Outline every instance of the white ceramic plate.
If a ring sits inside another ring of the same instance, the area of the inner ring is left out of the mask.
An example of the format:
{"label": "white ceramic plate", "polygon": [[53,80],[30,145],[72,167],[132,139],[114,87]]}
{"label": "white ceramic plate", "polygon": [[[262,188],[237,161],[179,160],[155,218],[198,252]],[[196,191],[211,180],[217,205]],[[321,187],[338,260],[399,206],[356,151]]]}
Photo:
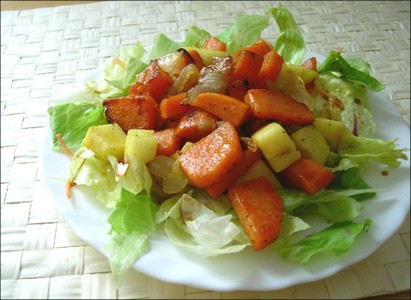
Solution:
{"label": "white ceramic plate", "polygon": [[[275,290],[306,282],[318,280],[331,276],[344,268],[369,256],[400,227],[406,216],[410,206],[410,161],[402,161],[401,167],[392,170],[383,166],[372,166],[363,177],[373,187],[388,188],[388,192],[380,193],[375,199],[364,201],[365,209],[357,221],[362,221],[368,218],[373,219],[373,224],[367,234],[361,234],[349,251],[338,257],[331,254],[314,256],[306,266],[298,264],[286,262],[267,249],[257,252],[248,248],[239,253],[223,255],[213,258],[203,258],[173,246],[164,233],[158,232],[151,236],[149,251],[133,265],[134,269],[145,274],[166,282],[186,285],[209,290],[222,291],[245,290]],[[104,254],[104,245],[108,240],[109,227],[106,221],[109,211],[101,205],[84,189],[77,187],[72,189],[73,195],[72,200],[68,200],[65,195],[65,184],[69,174],[69,159],[63,154],[52,151],[51,133],[47,125],[39,154],[39,165],[41,181],[44,185],[47,197],[53,202],[57,210],[80,238]],[[371,109],[378,127],[377,137],[387,140],[398,137],[398,148],[410,147],[410,128],[404,121],[395,106],[380,92],[369,92],[369,100]],[[388,171],[389,176],[382,176],[382,170]],[[313,56],[309,52],[305,57]]]}

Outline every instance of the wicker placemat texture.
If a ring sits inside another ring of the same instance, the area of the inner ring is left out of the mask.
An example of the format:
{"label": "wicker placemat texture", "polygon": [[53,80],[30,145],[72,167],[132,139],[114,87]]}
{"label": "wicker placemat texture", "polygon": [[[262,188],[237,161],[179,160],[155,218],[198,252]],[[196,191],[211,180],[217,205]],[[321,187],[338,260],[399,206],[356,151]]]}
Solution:
{"label": "wicker placemat texture", "polygon": [[[141,40],[145,46],[149,46],[156,33],[162,32],[174,39],[181,38],[185,29],[191,25],[205,28],[211,33],[218,33],[239,13],[260,14],[279,2],[251,1],[159,1],[106,1],[95,3],[18,11],[1,11],[1,298],[49,299],[58,298],[118,299],[143,298],[202,298],[206,299],[237,298],[260,299],[264,298],[293,299],[303,298],[320,299],[360,298],[368,296],[393,293],[410,289],[410,220],[409,215],[402,227],[373,255],[329,278],[276,291],[253,292],[249,291],[227,292],[215,292],[162,282],[130,269],[119,291],[114,287],[107,259],[96,250],[79,239],[44,197],[37,173],[37,155],[50,100],[69,92],[75,82],[105,62],[123,46],[134,44],[136,40]],[[373,74],[387,86],[383,92],[397,107],[406,122],[410,125],[410,3],[406,1],[349,2],[319,1],[310,2],[288,1],[283,4],[293,13],[301,29],[309,51],[325,55],[329,50],[343,48],[347,56],[362,57],[371,64]],[[278,31],[274,28],[264,33],[264,37],[274,39]]]}

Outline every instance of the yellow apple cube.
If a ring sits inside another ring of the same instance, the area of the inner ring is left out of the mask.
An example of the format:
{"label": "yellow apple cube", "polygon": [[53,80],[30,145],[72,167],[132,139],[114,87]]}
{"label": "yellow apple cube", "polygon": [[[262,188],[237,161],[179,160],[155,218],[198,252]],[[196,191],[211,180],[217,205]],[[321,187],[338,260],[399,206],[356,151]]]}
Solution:
{"label": "yellow apple cube", "polygon": [[96,157],[106,161],[109,154],[115,157],[119,160],[123,159],[124,154],[124,150],[126,138],[126,134],[118,124],[114,123],[115,124],[108,124],[93,126],[89,128],[85,137],[83,140],[83,145],[95,153]]}
{"label": "yellow apple cube", "polygon": [[280,172],[286,168],[301,157],[301,155],[297,147],[284,128],[280,124],[273,122],[266,125],[254,133],[251,137],[254,142],[261,150],[264,156],[267,160],[271,168],[276,172]]}
{"label": "yellow apple cube", "polygon": [[135,159],[142,162],[146,164],[154,159],[156,155],[157,149],[157,145],[158,141],[154,136],[154,130],[138,129],[130,129],[127,134],[125,145],[125,161],[131,158]]}

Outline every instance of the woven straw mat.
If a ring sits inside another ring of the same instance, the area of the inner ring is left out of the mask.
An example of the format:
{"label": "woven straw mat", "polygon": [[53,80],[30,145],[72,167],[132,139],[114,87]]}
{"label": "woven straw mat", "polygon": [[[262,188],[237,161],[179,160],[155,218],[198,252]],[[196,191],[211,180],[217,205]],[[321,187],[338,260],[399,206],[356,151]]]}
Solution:
{"label": "woven straw mat", "polygon": [[[104,63],[123,46],[134,44],[136,40],[141,40],[145,46],[149,46],[155,34],[162,32],[173,39],[182,39],[184,30],[191,25],[207,29],[211,34],[220,32],[238,13],[263,14],[267,8],[278,4],[277,2],[253,1],[186,2],[182,1],[142,2],[105,1],[93,3],[18,11],[1,11],[1,297],[33,299],[56,298],[202,298],[209,299],[232,298],[329,299],[358,298],[410,290],[410,231],[409,215],[402,227],[370,257],[326,279],[274,291],[252,291],[216,292],[162,282],[133,270],[129,271],[119,291],[115,290],[107,259],[95,249],[78,238],[44,197],[39,181],[37,155],[50,100],[64,92],[70,91],[70,86],[80,78]],[[410,123],[410,3],[406,1],[360,2],[336,2],[332,1],[288,2],[283,3],[293,13],[303,34],[309,51],[325,55],[331,50],[343,48],[347,57],[361,57],[371,64],[373,75],[386,85],[384,93],[396,106],[406,122]],[[264,33],[265,37],[273,40],[278,32],[274,30]]]}

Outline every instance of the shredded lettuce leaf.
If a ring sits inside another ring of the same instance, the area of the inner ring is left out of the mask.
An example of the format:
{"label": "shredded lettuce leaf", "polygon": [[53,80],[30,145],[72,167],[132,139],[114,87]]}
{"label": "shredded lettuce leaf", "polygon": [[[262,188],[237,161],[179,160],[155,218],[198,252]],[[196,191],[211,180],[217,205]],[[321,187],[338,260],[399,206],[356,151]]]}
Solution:
{"label": "shredded lettuce leaf", "polygon": [[396,143],[397,139],[387,141],[375,138],[358,137],[351,135],[346,135],[342,137],[338,147],[338,153],[341,159],[345,159],[350,160],[353,164],[362,168],[368,166],[371,161],[375,161],[379,163],[395,168],[399,167],[401,163],[399,160],[408,160],[407,156],[404,152],[410,150],[405,148],[400,149],[396,148],[397,144]]}
{"label": "shredded lettuce leaf", "polygon": [[154,59],[156,59],[168,53],[175,51],[181,47],[182,43],[174,41],[166,36],[165,34],[161,33],[157,35],[156,35],[153,40],[153,45],[149,54],[148,59],[150,61]]}
{"label": "shredded lettuce leaf", "polygon": [[267,10],[267,14],[271,14],[275,19],[277,23],[280,30],[280,34],[278,35],[274,45],[275,50],[283,57],[286,63],[295,64],[300,64],[304,58],[305,50],[305,41],[293,16],[280,2],[278,8],[274,7]]}
{"label": "shredded lettuce leaf", "polygon": [[101,78],[90,80],[86,82],[86,87],[95,93],[99,94],[101,99],[105,99],[111,97],[119,97],[127,95],[131,86],[136,80],[136,76],[140,73],[147,67],[147,63],[143,61],[145,50],[141,42],[137,41],[135,45],[123,47],[110,61],[105,67]]}
{"label": "shredded lettuce leaf", "polygon": [[89,127],[97,125],[107,124],[104,112],[104,107],[101,105],[96,105],[91,103],[79,102],[74,103],[67,103],[49,107],[48,111],[50,123],[50,127],[52,134],[53,150],[59,151],[63,150],[55,135],[60,133],[66,145],[70,150],[75,151],[79,149],[83,139],[86,134]]}
{"label": "shredded lettuce leaf", "polygon": [[316,203],[318,209],[318,213],[333,222],[340,222],[349,221],[354,219],[360,215],[364,208],[364,206],[353,197],[341,197],[338,201],[332,202],[322,202]]}
{"label": "shredded lettuce leaf", "polygon": [[318,210],[314,212],[332,221],[337,222],[351,220],[359,215],[363,209],[363,205],[358,202],[354,197],[354,196],[374,193],[379,190],[370,188],[368,189],[347,189],[323,190],[313,195],[309,195],[300,190],[294,189],[285,189],[280,191],[280,195],[283,201],[283,210],[289,214],[296,215],[311,211],[313,206]]}
{"label": "shredded lettuce leaf", "polygon": [[302,219],[302,218],[285,213],[282,217],[281,223],[280,232],[278,239],[278,240],[280,244],[282,239],[288,239],[296,233],[305,231],[311,228],[311,226]]}
{"label": "shredded lettuce leaf", "polygon": [[231,24],[223,31],[216,35],[216,38],[226,43],[227,47],[227,51],[231,56],[239,49],[250,45],[257,41],[260,37],[263,30],[268,26],[269,22],[268,16],[251,15],[239,14]]}
{"label": "shredded lettuce leaf", "polygon": [[116,180],[114,171],[111,167],[109,162],[97,158],[93,152],[85,147],[81,147],[78,151],[76,151],[70,165],[70,181],[78,185],[84,185],[89,187],[91,192],[93,193],[97,200],[109,208],[114,207],[116,202],[119,198],[121,189]]}
{"label": "shredded lettuce leaf", "polygon": [[104,249],[109,260],[111,270],[114,282],[119,287],[121,284],[121,280],[124,275],[140,257],[146,253],[149,249],[148,234],[141,232],[131,232],[129,233],[113,233],[109,241],[105,244]]}
{"label": "shredded lettuce leaf", "polygon": [[212,36],[207,31],[199,28],[195,26],[188,27],[184,41],[179,42],[171,39],[162,33],[157,34],[154,38],[152,47],[147,59],[146,62],[150,62],[151,60],[159,58],[164,55],[177,50],[183,47],[202,47],[206,38]]}
{"label": "shredded lettuce leaf", "polygon": [[343,58],[339,52],[335,51],[330,51],[329,55],[326,58],[318,67],[318,73],[335,72],[339,73],[342,78],[353,82],[366,87],[366,88],[377,91],[380,91],[384,89],[384,85],[376,79],[368,74],[369,70],[369,65],[365,62],[357,58],[354,60],[350,60],[349,62]]}
{"label": "shredded lettuce leaf", "polygon": [[226,211],[220,202],[211,198],[207,199],[207,205],[188,194],[184,194],[180,197],[174,197],[162,204],[157,215],[158,222],[165,222],[165,231],[171,242],[183,248],[206,257],[211,257],[223,254],[238,252],[250,245],[248,239],[244,237],[243,229],[231,219],[233,215],[222,213]]}
{"label": "shredded lettuce leaf", "polygon": [[372,221],[368,219],[361,223],[357,223],[350,221],[340,223],[336,223],[329,227],[294,243],[290,243],[288,239],[278,240],[274,245],[276,253],[289,261],[293,261],[306,264],[313,255],[323,252],[331,252],[338,256],[344,253],[351,247],[358,235],[364,232],[367,232],[372,223]]}
{"label": "shredded lettuce leaf", "polygon": [[157,206],[151,198],[146,192],[135,194],[124,189],[121,190],[120,198],[115,207],[109,216],[108,221],[111,226],[111,230],[110,233],[125,233],[125,234],[136,231],[139,232],[147,232],[155,229],[155,217]]}
{"label": "shredded lettuce leaf", "polygon": [[[327,188],[328,189],[338,188],[343,189],[372,189],[363,179],[360,175],[359,169],[355,168],[350,168],[343,171],[339,171],[334,173],[335,177],[333,181]],[[375,191],[370,193],[350,195],[357,200],[363,200],[370,199],[376,195]]]}
{"label": "shredded lettuce leaf", "polygon": [[109,241],[105,246],[105,250],[109,259],[111,268],[114,278],[118,283],[127,270],[134,264],[136,260],[144,254],[149,249],[148,238],[148,234],[156,229],[155,217],[157,206],[148,194],[144,192],[138,194],[134,194],[122,188],[120,198],[115,207],[109,216],[108,221],[111,226],[110,234],[111,236]]}
{"label": "shredded lettuce leaf", "polygon": [[187,31],[185,35],[185,39],[183,43],[183,46],[188,46],[200,48],[203,46],[206,39],[212,35],[207,31],[203,29],[199,28],[195,26],[190,26]]}

